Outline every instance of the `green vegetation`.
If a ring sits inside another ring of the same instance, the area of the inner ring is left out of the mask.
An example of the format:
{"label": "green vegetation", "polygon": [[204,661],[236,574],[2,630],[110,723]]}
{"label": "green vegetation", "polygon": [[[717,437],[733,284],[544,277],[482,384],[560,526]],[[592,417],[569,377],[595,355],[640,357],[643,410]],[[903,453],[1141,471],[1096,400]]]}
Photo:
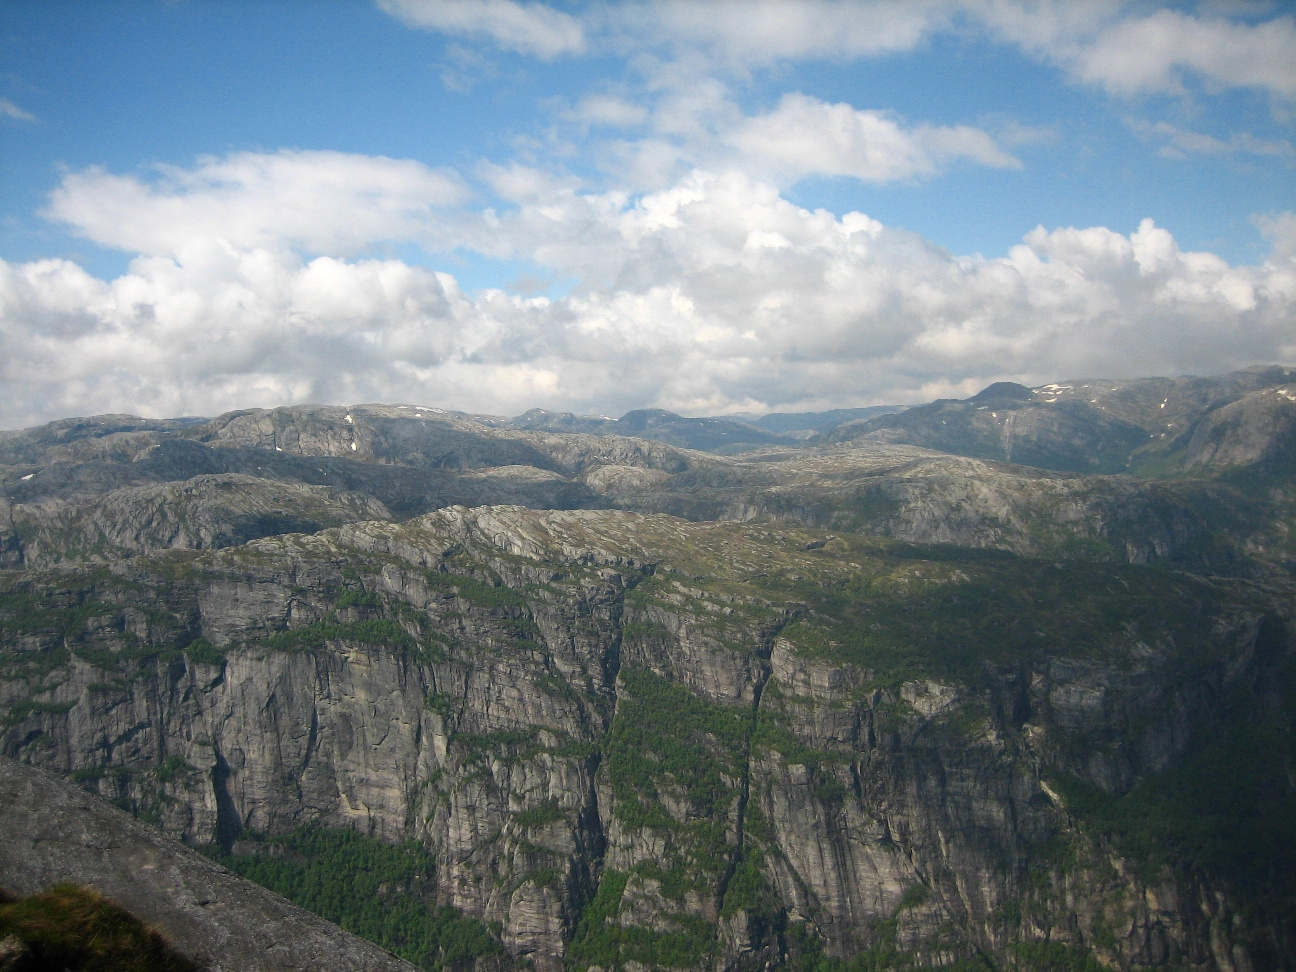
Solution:
{"label": "green vegetation", "polygon": [[501,583],[489,584],[470,576],[436,571],[426,571],[425,576],[429,587],[453,594],[479,607],[499,609],[517,609],[525,606],[525,599],[515,591]]}
{"label": "green vegetation", "polygon": [[[1256,889],[1268,887],[1280,890],[1288,908],[1296,904],[1296,796],[1289,790],[1286,767],[1296,766],[1296,743],[1289,730],[1264,717],[1266,708],[1249,692],[1238,692],[1229,702],[1227,719],[1222,725],[1202,727],[1187,754],[1171,769],[1146,777],[1122,796],[1115,796],[1084,780],[1059,774],[1052,780],[1068,808],[1091,827],[1112,837],[1121,853],[1140,864],[1148,877],[1166,866],[1214,869]],[[1296,682],[1289,663],[1277,679],[1287,687],[1288,720],[1296,713],[1292,697]]]}
{"label": "green vegetation", "polygon": [[905,891],[897,908],[898,912],[917,907],[929,900],[931,893],[930,888],[923,884],[914,884]]}
{"label": "green vegetation", "polygon": [[20,899],[0,894],[0,940],[14,935],[25,947],[27,952],[3,966],[10,972],[43,972],[56,969],[68,972],[194,972],[197,966],[171,949],[164,937],[119,906],[90,889],[73,884],[56,884],[43,893]]}
{"label": "green vegetation", "polygon": [[0,638],[7,640],[17,635],[56,633],[70,638],[81,634],[91,619],[111,614],[117,609],[113,606],[89,597],[55,598],[46,594],[30,592],[23,586],[14,585],[0,591]]}
{"label": "green vegetation", "polygon": [[182,755],[171,755],[155,768],[155,776],[159,782],[165,784],[198,772],[186,760]]}
{"label": "green vegetation", "polygon": [[679,931],[661,932],[639,927],[624,927],[614,922],[630,875],[613,870],[604,871],[596,896],[583,913],[568,951],[568,959],[574,969],[588,969],[591,965],[607,969],[621,968],[625,962],[636,961],[650,968],[675,968],[696,966],[711,954],[715,945],[715,927],[699,918],[683,915],[672,918]]}
{"label": "green vegetation", "polygon": [[[793,923],[787,930],[786,938],[792,958],[785,966],[786,972],[899,972],[929,968],[919,964],[913,954],[900,948],[897,943],[897,921],[891,919],[878,923],[874,928],[874,944],[846,959],[824,957],[822,942],[805,923]],[[943,967],[944,972],[991,972],[991,966],[978,954]],[[1039,972],[1054,972],[1043,969]]]}
{"label": "green vegetation", "polygon": [[417,647],[416,639],[395,622],[383,619],[344,623],[331,618],[300,628],[280,632],[263,639],[260,643],[271,650],[288,652],[313,650],[324,647],[327,641],[347,641],[364,644],[410,649]]}
{"label": "green vegetation", "polygon": [[[1274,595],[1247,581],[1205,580],[1161,569],[1029,559],[1003,553],[915,545],[765,524],[679,524],[646,519],[632,539],[654,571],[624,595],[578,568],[491,554],[490,565],[457,554],[456,573],[426,572],[428,586],[442,595],[417,610],[374,580],[385,560],[350,554],[348,581],[289,589],[318,622],[253,640],[250,647],[303,653],[341,642],[395,649],[425,661],[452,661],[423,681],[463,692],[462,669],[485,662],[512,671],[551,710],[606,716],[614,702],[593,679],[549,658],[525,597],[543,597],[546,625],[564,626],[583,652],[601,643],[610,661],[620,618],[622,659],[612,720],[600,742],[577,741],[597,720],[530,726],[484,714],[475,691],[429,695],[425,706],[443,717],[453,753],[428,799],[447,800],[461,781],[538,756],[580,759],[612,790],[615,827],[650,842],[645,858],[606,874],[578,922],[569,955],[574,968],[615,968],[633,960],[654,969],[694,966],[716,954],[716,919],[743,913],[791,944],[790,972],[866,972],[914,968],[898,929],[932,892],[921,883],[910,888],[864,952],[844,960],[827,958],[810,925],[789,925],[769,877],[776,855],[763,778],[744,804],[750,753],[808,769],[808,790],[831,813],[871,781],[848,770],[858,752],[815,749],[793,730],[820,705],[834,720],[868,697],[877,729],[915,717],[908,705],[872,691],[922,677],[962,683],[958,705],[926,723],[920,745],[952,753],[1017,705],[1002,690],[1059,657],[1082,658],[1117,669],[1140,665],[1164,683],[1207,684],[1233,650],[1214,629]],[[1033,847],[1026,888],[992,917],[1004,932],[1056,912],[1059,873],[1080,879],[1096,868],[1092,836],[1102,834],[1148,875],[1168,866],[1205,869],[1242,888],[1248,922],[1263,908],[1296,910],[1296,797],[1289,795],[1296,676],[1256,664],[1289,694],[1279,706],[1272,686],[1228,700],[1224,721],[1203,723],[1185,759],[1116,796],[1068,776],[1052,780],[1081,826]],[[0,678],[27,681],[29,697],[0,713],[8,721],[68,711],[60,666],[94,665],[92,693],[120,692],[166,659],[219,666],[224,652],[194,634],[191,620],[148,606],[182,604],[186,595],[169,579],[148,590],[69,572],[50,591],[0,578]],[[310,829],[264,842],[262,852],[222,858],[232,868],[430,969],[453,967],[503,949],[482,923],[433,906],[433,861],[415,845],[394,847],[350,833]],[[674,655],[676,631],[698,652],[765,652],[778,631],[801,653],[834,665],[832,701],[781,693],[823,693],[817,672],[808,690],[768,684],[759,707],[718,705],[643,666]],[[570,870],[545,843],[544,828],[575,812],[553,799],[517,810],[482,839],[517,850],[519,862],[490,873],[502,895],[522,882],[563,885]],[[174,756],[155,766],[81,770],[77,776],[149,815],[195,772]],[[1039,972],[1092,972],[1093,959],[1057,943],[1023,943],[1002,961]],[[1070,736],[1048,723],[1048,746],[1116,745],[1114,739]],[[655,928],[621,926],[633,897],[635,915],[654,912]],[[1111,953],[1112,931],[1099,922],[1089,944]],[[498,808],[522,806],[499,773]],[[971,954],[948,928],[938,944],[952,954]],[[979,958],[953,968],[984,971]]]}
{"label": "green vegetation", "polygon": [[75,707],[76,701],[57,703],[25,699],[13,703],[9,708],[1,724],[7,727],[17,724],[30,715],[35,713],[56,714],[65,714]]}
{"label": "green vegetation", "polygon": [[534,829],[565,818],[565,814],[556,800],[548,800],[541,804],[527,808],[514,814],[512,819],[515,825],[524,830]]}
{"label": "green vegetation", "polygon": [[787,764],[806,766],[817,779],[827,772],[831,772],[827,768],[850,760],[850,754],[807,747],[787,726],[787,717],[775,708],[778,696],[768,689],[758,714],[752,740],[753,746],[778,752]]}
{"label": "green vegetation", "polygon": [[[737,859],[725,821],[739,795],[737,782],[746,771],[745,758],[753,723],[750,710],[715,705],[645,669],[627,667],[620,670],[621,691],[615,717],[602,748],[614,796],[613,813],[624,829],[649,828],[666,839],[658,859],[637,864],[632,873],[605,872],[597,894],[583,914],[569,953],[575,968],[618,968],[632,960],[653,968],[690,967],[704,961],[716,948],[715,924],[683,911],[663,916],[673,928],[664,931],[622,926],[614,920],[628,883],[646,881],[666,900],[682,906],[689,892],[723,896],[722,911],[727,915],[742,910],[765,913],[776,910],[773,894],[764,877],[761,852],[753,846]],[[680,821],[661,802],[665,792],[687,800],[690,816]]]}
{"label": "green vegetation", "polygon": [[[178,643],[183,628],[174,614],[137,602],[141,585],[94,570],[77,574],[74,586],[41,593],[26,582],[14,583],[8,578],[0,578],[0,680],[26,682],[29,698],[12,704],[4,717],[10,725],[33,713],[65,713],[75,705],[75,701],[55,703],[36,699],[58,685],[50,681],[74,656],[111,676],[93,683],[93,690],[122,689],[160,663],[170,662],[181,655]],[[133,628],[146,627],[148,638],[139,637]],[[128,604],[116,604],[109,598],[122,600]],[[127,624],[128,612],[134,624]]]}
{"label": "green vegetation", "polygon": [[1204,583],[1154,568],[1111,567],[1090,563],[1042,563],[1000,553],[893,545],[884,561],[827,583],[821,578],[781,582],[773,576],[763,582],[769,590],[784,586],[811,609],[782,633],[802,650],[872,670],[879,684],[893,684],[920,677],[950,678],[973,685],[985,682],[986,667],[1055,656],[1120,658],[1138,639],[1150,644],[1172,641],[1182,655],[1191,655],[1206,645],[1221,595]]}
{"label": "green vegetation", "polygon": [[738,774],[751,722],[749,712],[725,708],[703,700],[683,686],[669,682],[646,669],[627,668],[619,673],[624,692],[603,747],[619,815],[644,800],[656,798],[658,786],[669,783],[683,790],[692,804],[709,816],[728,804],[732,792],[721,776]]}
{"label": "green vegetation", "polygon": [[1022,942],[1009,947],[1017,957],[1021,968],[1030,972],[1106,972],[1107,967],[1088,954],[1061,943],[1051,942]]}
{"label": "green vegetation", "polygon": [[262,839],[261,853],[215,856],[221,864],[345,929],[374,942],[429,972],[466,967],[477,957],[503,955],[503,947],[480,920],[466,918],[452,907],[433,908],[426,903],[433,889],[434,860],[415,843],[393,845],[346,830],[305,827],[282,837]]}
{"label": "green vegetation", "polygon": [[741,911],[770,915],[777,913],[780,906],[778,898],[765,876],[763,855],[758,848],[748,845],[738,860],[725,890],[721,911],[721,916],[729,916]]}
{"label": "green vegetation", "polygon": [[363,591],[348,589],[341,594],[333,606],[339,610],[351,607],[381,607],[381,600],[377,595]]}
{"label": "green vegetation", "polygon": [[223,665],[227,657],[204,638],[198,637],[185,648],[184,652],[187,658],[194,664]]}

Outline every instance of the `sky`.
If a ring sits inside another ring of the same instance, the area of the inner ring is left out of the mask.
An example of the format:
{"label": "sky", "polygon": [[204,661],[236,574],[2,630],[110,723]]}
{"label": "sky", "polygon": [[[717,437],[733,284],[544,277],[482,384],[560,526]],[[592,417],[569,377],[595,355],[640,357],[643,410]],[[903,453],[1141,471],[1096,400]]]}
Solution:
{"label": "sky", "polygon": [[301,403],[401,402],[512,416],[533,407],[612,416],[656,406],[691,415],[811,410],[968,396],[991,382],[1221,373],[1259,363],[1296,364],[1296,4],[1221,0],[1174,4],[1089,0],[969,0],[566,3],[495,0],[0,0],[0,429],[107,411],[162,417]]}

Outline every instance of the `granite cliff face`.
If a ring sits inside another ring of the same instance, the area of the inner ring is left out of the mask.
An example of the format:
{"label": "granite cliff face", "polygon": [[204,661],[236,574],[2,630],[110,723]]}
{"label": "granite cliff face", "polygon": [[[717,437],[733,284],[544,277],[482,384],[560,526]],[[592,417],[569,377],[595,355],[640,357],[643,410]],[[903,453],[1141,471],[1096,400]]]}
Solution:
{"label": "granite cliff face", "polygon": [[[1220,857],[1210,848],[1235,824],[1271,841],[1271,817],[1292,801],[1290,583],[1203,580],[1135,567],[1072,565],[909,546],[772,524],[690,523],[662,514],[452,507],[402,524],[373,521],[209,552],[156,553],[113,565],[10,572],[1,587],[3,753],[69,775],[191,843],[250,849],[245,838],[313,822],[423,843],[436,857],[435,898],[497,925],[507,950],[541,968],[812,968],[818,957],[872,955],[893,964],[1018,963],[1091,955],[1113,964],[1237,970],[1285,967],[1294,945],[1286,859],[1263,852]],[[1253,746],[1239,710],[1274,739],[1264,780],[1232,780],[1252,809],[1180,785]],[[1125,818],[1168,799],[1225,801],[1202,835],[1169,810],[1151,831]]]}

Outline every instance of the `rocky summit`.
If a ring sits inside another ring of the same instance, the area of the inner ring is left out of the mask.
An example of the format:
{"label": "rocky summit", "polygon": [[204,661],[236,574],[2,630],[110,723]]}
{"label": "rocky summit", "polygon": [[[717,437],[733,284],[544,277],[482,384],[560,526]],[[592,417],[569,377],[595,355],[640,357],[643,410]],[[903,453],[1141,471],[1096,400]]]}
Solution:
{"label": "rocky summit", "polygon": [[[208,856],[169,850],[180,883],[227,867],[372,940],[421,968],[578,970],[1183,969],[1240,972],[1294,968],[1296,916],[1296,373],[1261,367],[1221,378],[994,386],[967,400],[769,424],[635,412],[622,421],[534,412],[515,420],[408,406],[297,407],[232,413],[212,420],[76,419],[0,436],[0,754],[62,776],[87,793],[45,780],[67,818],[131,812],[118,827],[177,838]],[[0,861],[59,880],[31,823],[0,837]],[[101,891],[121,897],[111,855],[103,853]],[[163,909],[142,916],[179,942]]]}

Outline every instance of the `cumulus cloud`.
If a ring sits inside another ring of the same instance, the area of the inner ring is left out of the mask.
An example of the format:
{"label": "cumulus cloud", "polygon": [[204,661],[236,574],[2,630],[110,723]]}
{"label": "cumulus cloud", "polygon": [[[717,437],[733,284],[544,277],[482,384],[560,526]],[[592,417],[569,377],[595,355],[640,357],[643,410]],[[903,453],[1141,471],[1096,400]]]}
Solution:
{"label": "cumulus cloud", "polygon": [[993,167],[1020,167],[1020,162],[1000,149],[989,133],[971,126],[940,126],[922,125],[906,129],[889,113],[856,109],[847,104],[830,104],[802,94],[785,95],[775,111],[745,120],[727,139],[750,157],[764,160],[795,177],[813,173],[852,176],[866,181],[885,182],[934,174],[941,163],[963,157]]}
{"label": "cumulus cloud", "polygon": [[488,38],[501,48],[537,56],[547,60],[565,54],[578,54],[585,50],[586,45],[583,27],[574,17],[540,3],[519,3],[512,0],[379,0],[380,8],[411,26],[472,38]]}
{"label": "cumulus cloud", "polygon": [[193,170],[159,165],[153,178],[115,175],[98,168],[67,174],[51,195],[45,215],[100,245],[135,253],[177,255],[196,242],[219,239],[239,248],[292,247],[316,253],[353,253],[375,242],[422,237],[436,209],[465,199],[466,189],[454,173],[430,169],[418,162],[329,151],[282,151],[275,153],[238,152],[222,158],[206,157]]}
{"label": "cumulus cloud", "polygon": [[[1213,372],[1258,361],[1296,359],[1296,217],[1276,213],[1261,224],[1274,246],[1262,266],[1234,267],[1212,254],[1182,251],[1170,233],[1147,220],[1129,235],[1104,228],[1037,228],[1003,258],[955,257],[914,233],[890,228],[862,214],[804,210],[785,199],[776,187],[735,171],[696,171],[666,189],[638,198],[531,182],[515,207],[460,227],[462,245],[533,263],[578,284],[563,299],[525,298],[492,290],[465,295],[451,277],[390,260],[307,259],[281,248],[236,244],[227,239],[191,240],[180,254],[140,256],[117,280],[100,281],[66,260],[0,265],[0,425],[14,426],[64,414],[114,410],[174,415],[297,401],[402,400],[510,414],[538,405],[609,413],[650,404],[691,412],[917,401],[938,394],[966,393],[1001,377],[1036,382],[1078,376]],[[499,174],[527,184],[525,171]]]}
{"label": "cumulus cloud", "polygon": [[50,260],[29,264],[0,264],[0,384],[21,394],[4,417],[11,424],[50,415],[122,410],[158,415],[208,412],[251,404],[384,398],[402,387],[402,375],[444,364],[452,354],[472,353],[478,318],[451,278],[393,261],[347,262],[323,256],[307,263],[265,250],[239,251],[217,242],[190,248],[184,263],[165,257],[140,257],[126,274],[110,282],[97,281],[69,261]]}

